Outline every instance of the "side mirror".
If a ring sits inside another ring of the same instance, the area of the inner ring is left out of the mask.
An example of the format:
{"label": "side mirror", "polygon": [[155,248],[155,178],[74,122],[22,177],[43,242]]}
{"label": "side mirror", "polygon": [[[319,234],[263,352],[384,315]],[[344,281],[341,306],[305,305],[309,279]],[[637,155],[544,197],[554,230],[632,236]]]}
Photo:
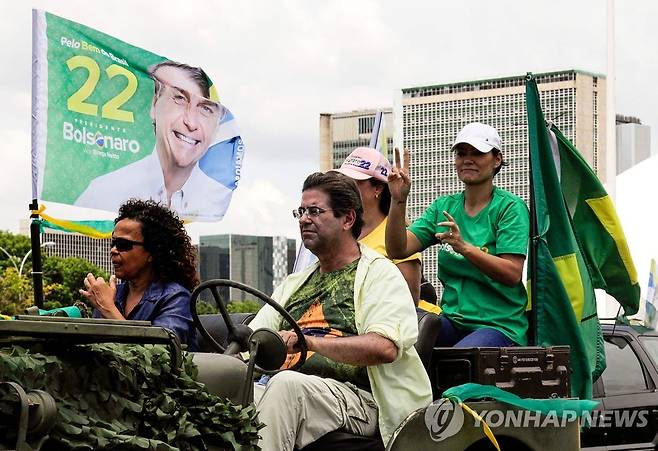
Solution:
{"label": "side mirror", "polygon": [[280,368],[283,364],[287,356],[287,348],[282,338],[278,333],[266,328],[261,328],[253,332],[249,339],[250,347],[257,343],[258,347],[255,358],[255,364],[260,368],[267,371],[272,371]]}

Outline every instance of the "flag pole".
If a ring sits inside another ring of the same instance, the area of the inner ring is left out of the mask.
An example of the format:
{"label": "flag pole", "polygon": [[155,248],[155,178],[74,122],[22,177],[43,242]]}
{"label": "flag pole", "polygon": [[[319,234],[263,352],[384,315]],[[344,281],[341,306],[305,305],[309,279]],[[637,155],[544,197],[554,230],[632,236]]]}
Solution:
{"label": "flag pole", "polygon": [[614,203],[616,198],[616,179],[617,169],[616,164],[617,160],[616,141],[616,128],[615,79],[616,75],[615,66],[615,4],[614,0],[608,0],[607,5],[607,66],[606,89],[606,144],[605,148],[606,154],[605,162],[606,166],[604,175],[606,184],[606,191]]}
{"label": "flag pole", "polygon": [[41,309],[44,307],[43,274],[41,251],[41,244],[40,233],[41,235],[40,218],[38,212],[38,199],[33,199],[29,206],[31,212],[30,219],[31,217],[30,230],[32,261],[32,275],[34,299],[34,304]]}
{"label": "flag pole", "polygon": [[39,208],[38,199],[38,181],[37,172],[39,168],[37,154],[38,141],[40,138],[38,132],[38,117],[36,113],[38,101],[37,97],[39,80],[37,79],[38,73],[35,67],[39,60],[39,41],[37,34],[39,17],[39,11],[32,9],[32,102],[31,107],[32,111],[31,150],[32,200],[28,207],[31,213],[30,233],[32,260],[32,271],[34,302],[38,308],[43,308],[44,301],[41,252],[41,241],[40,237],[41,229],[41,224],[38,212]]}
{"label": "flag pole", "polygon": [[382,119],[383,115],[382,111],[377,111],[375,117],[369,145],[370,148],[377,148],[380,144],[378,141],[380,129],[382,125]]}
{"label": "flag pole", "polygon": [[[617,169],[616,128],[615,81],[616,74],[615,67],[615,4],[614,0],[607,0],[607,54],[606,99],[606,120],[605,128],[606,132],[605,159],[605,170],[602,175],[604,176],[606,190],[613,203],[616,199],[616,179]],[[616,302],[607,293],[604,297],[604,303],[603,310],[605,317],[610,316],[609,312],[614,312],[616,308]]]}
{"label": "flag pole", "polygon": [[[529,345],[537,345],[536,341],[537,335],[537,294],[536,289],[537,285],[536,281],[537,277],[537,255],[538,237],[536,216],[534,187],[532,167],[532,159],[529,151],[528,156],[528,166],[530,186],[529,208],[530,212],[530,237],[528,261],[528,269],[530,273],[530,278],[529,282],[530,290],[530,298],[531,308],[529,313],[528,342]],[[532,73],[528,72],[526,76],[526,83],[533,79]]]}

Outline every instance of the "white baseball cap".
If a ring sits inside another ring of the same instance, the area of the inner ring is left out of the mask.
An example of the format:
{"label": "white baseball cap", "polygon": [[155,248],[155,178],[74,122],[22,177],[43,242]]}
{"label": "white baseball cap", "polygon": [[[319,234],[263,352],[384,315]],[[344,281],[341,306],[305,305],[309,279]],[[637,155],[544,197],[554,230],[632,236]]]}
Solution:
{"label": "white baseball cap", "polygon": [[390,163],[386,157],[376,149],[365,147],[358,147],[352,151],[348,157],[344,161],[341,166],[337,171],[342,173],[355,180],[365,180],[373,177],[379,181],[387,182],[391,167]]}
{"label": "white baseball cap", "polygon": [[451,149],[453,150],[459,143],[467,143],[474,147],[479,151],[483,153],[488,153],[494,148],[502,152],[502,140],[496,129],[488,125],[475,122],[473,123],[469,123],[460,130]]}

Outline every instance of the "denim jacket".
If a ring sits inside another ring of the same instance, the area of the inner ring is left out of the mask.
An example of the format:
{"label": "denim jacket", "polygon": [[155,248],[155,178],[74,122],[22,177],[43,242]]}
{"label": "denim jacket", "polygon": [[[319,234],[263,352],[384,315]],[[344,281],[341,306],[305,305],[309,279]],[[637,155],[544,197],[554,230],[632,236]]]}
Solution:
{"label": "denim jacket", "polygon": [[[131,320],[138,320],[151,321],[153,325],[167,328],[173,331],[178,337],[182,344],[192,345],[194,341],[194,328],[190,308],[190,292],[178,283],[161,281],[153,281],[148,287],[139,303],[134,307],[126,319]],[[117,285],[117,290],[115,298],[115,304],[124,317],[125,304],[128,293],[128,283],[124,282]],[[95,309],[92,316],[99,319],[103,316]]]}

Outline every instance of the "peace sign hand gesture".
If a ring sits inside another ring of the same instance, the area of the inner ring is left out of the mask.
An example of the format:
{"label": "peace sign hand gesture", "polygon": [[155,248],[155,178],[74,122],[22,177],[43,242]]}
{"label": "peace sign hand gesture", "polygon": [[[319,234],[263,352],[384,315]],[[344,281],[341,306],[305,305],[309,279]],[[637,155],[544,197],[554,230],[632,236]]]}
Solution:
{"label": "peace sign hand gesture", "polygon": [[392,200],[399,203],[405,203],[411,188],[412,183],[409,174],[410,153],[408,149],[404,149],[404,160],[403,165],[401,162],[399,149],[396,147],[394,151],[394,164],[388,178],[388,185],[391,195]]}

